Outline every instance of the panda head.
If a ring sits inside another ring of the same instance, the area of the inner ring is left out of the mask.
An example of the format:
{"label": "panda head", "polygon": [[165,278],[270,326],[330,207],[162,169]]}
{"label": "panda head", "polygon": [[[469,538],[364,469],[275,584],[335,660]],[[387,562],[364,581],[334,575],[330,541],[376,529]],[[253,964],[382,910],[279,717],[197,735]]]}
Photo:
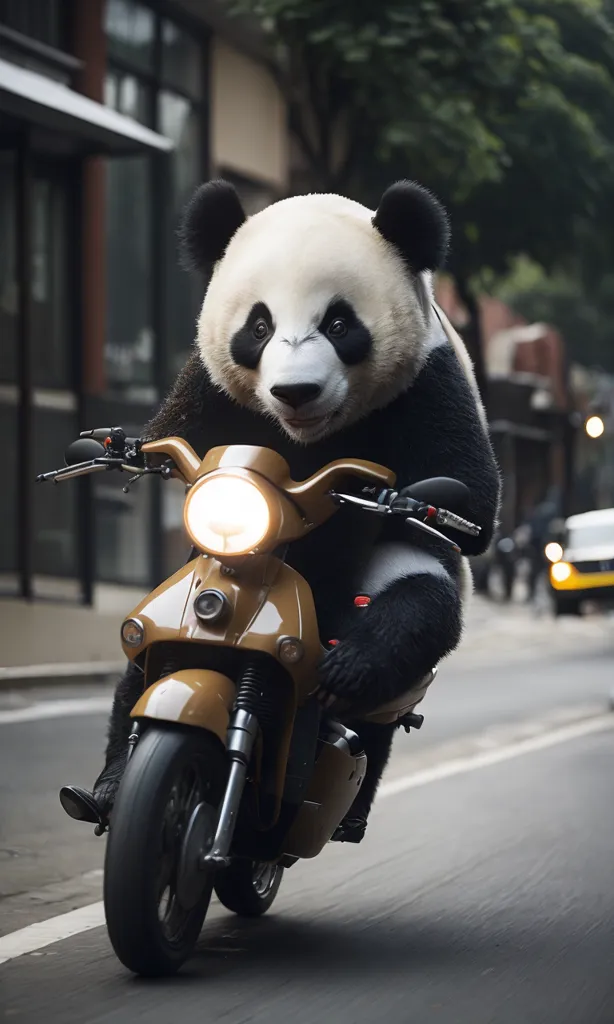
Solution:
{"label": "panda head", "polygon": [[432,195],[416,183],[400,181],[385,191],[376,213],[337,195],[313,194],[282,200],[247,219],[233,186],[220,180],[199,187],[185,212],[180,234],[183,264],[211,275],[198,322],[197,341],[201,357],[214,383],[238,402],[273,418],[294,441],[310,443],[336,431],[393,400],[410,385],[425,358],[431,334],[430,275],[444,260],[448,239],[448,222],[443,208]]}

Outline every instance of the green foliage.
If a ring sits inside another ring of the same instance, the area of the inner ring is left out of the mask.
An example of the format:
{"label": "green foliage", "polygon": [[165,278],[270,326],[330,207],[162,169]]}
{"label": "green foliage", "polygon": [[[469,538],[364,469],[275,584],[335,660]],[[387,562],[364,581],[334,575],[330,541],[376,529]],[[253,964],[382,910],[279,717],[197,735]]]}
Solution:
{"label": "green foliage", "polygon": [[539,265],[523,257],[515,262],[509,275],[492,289],[496,294],[530,322],[549,322],[564,334],[571,359],[585,365],[594,366],[610,372],[614,371],[614,270],[605,274],[588,289],[578,276],[570,276],[560,271],[548,276]]}
{"label": "green foliage", "polygon": [[592,287],[614,255],[614,33],[614,0],[225,0],[232,12],[256,16],[270,41],[273,68],[289,104],[291,128],[302,150],[305,168],[300,188],[346,192],[374,206],[386,184],[398,177],[415,177],[441,196],[452,216],[453,244],[449,268],[467,300],[484,269],[498,277],[507,273],[511,260],[523,254],[538,262],[556,281],[587,278],[578,288]]}

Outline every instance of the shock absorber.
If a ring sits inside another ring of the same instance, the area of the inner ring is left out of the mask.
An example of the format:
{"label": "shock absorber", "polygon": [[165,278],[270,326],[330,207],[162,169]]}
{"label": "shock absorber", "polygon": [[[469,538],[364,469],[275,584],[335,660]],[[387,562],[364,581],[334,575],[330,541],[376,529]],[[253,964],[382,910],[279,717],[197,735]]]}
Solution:
{"label": "shock absorber", "polygon": [[231,763],[228,781],[224,797],[214,840],[210,851],[203,857],[203,867],[226,868],[230,863],[229,853],[235,829],[246,780],[249,763],[259,728],[257,713],[263,690],[263,676],[256,663],[250,663],[245,669],[240,680],[227,736],[227,750]]}

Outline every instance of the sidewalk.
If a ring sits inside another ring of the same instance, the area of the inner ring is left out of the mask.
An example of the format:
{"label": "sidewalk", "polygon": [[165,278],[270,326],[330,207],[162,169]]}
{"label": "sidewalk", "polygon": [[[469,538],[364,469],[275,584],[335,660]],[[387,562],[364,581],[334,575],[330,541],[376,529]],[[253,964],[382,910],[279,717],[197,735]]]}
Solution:
{"label": "sidewalk", "polygon": [[[98,683],[114,678],[122,671],[125,663],[119,640],[120,624],[140,598],[139,592],[108,588],[97,595],[96,605],[93,609],[37,601],[29,605],[19,601],[0,600],[0,688],[67,682],[77,680]],[[565,617],[557,620],[547,614],[540,615],[533,606],[517,603],[499,604],[474,594],[468,609],[465,633],[460,647],[453,655],[455,664],[478,664],[527,660],[547,654],[602,649],[612,652],[614,669],[614,618],[596,615],[579,618]]]}
{"label": "sidewalk", "polygon": [[556,619],[550,614],[530,604],[515,602],[498,604],[475,594],[469,606],[463,640],[454,656],[455,664],[465,661],[493,662],[500,658],[506,661],[527,660],[544,654],[604,650],[612,654],[614,679],[614,616],[596,614],[579,617],[567,616]]}

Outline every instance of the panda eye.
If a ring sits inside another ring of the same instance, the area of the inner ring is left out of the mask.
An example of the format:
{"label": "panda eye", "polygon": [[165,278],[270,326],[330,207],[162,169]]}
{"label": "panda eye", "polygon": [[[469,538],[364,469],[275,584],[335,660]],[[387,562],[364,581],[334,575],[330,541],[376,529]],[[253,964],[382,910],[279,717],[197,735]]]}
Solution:
{"label": "panda eye", "polygon": [[348,329],[344,319],[336,318],[330,325],[327,332],[329,336],[336,338],[343,338],[347,333]]}
{"label": "panda eye", "polygon": [[265,339],[269,333],[269,326],[264,318],[258,318],[253,325],[252,330],[253,335],[256,340],[261,341]]}

